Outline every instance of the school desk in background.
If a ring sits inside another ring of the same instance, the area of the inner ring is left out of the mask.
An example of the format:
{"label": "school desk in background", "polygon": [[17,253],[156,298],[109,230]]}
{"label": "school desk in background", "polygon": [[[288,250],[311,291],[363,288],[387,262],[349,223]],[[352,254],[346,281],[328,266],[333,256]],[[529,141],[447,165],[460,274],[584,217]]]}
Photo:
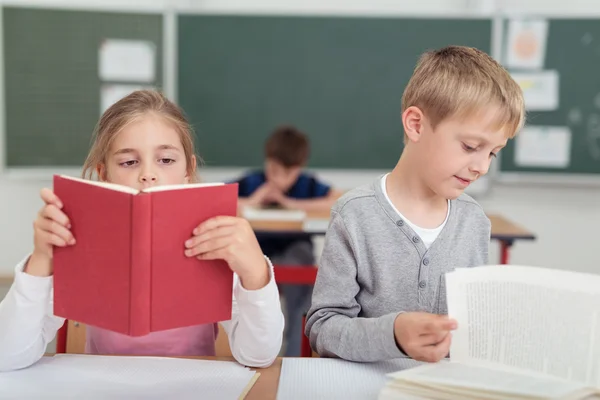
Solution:
{"label": "school desk in background", "polygon": [[[308,213],[298,210],[277,210],[248,208],[244,210],[243,216],[250,221],[251,225],[258,236],[314,236],[325,235],[329,221],[329,213]],[[491,231],[491,239],[499,241],[501,250],[500,259],[500,264],[509,264],[510,258],[510,250],[516,241],[531,241],[536,239],[536,235],[522,227],[518,224],[500,215],[494,214],[487,214],[492,226]],[[299,268],[295,268],[287,273],[297,273],[299,283],[305,283],[305,276],[309,274]]]}
{"label": "school desk in background", "polygon": [[54,176],[54,191],[64,204],[63,210],[70,219],[71,230],[76,240],[76,245],[54,249],[54,314],[75,321],[132,336],[139,336],[158,331],[231,319],[233,273],[223,260],[208,261],[185,257],[184,244],[198,225],[208,219],[218,215],[236,215],[238,184],[196,184],[156,187],[141,191],[123,186],[60,176]]}

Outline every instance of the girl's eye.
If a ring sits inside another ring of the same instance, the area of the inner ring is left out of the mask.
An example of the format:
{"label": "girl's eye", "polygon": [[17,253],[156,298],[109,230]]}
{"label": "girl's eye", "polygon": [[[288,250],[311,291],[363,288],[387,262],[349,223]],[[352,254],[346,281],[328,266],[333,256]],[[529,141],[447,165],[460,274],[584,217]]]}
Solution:
{"label": "girl's eye", "polygon": [[164,164],[171,164],[175,162],[175,160],[174,159],[166,158],[162,158],[158,161]]}
{"label": "girl's eye", "polygon": [[121,166],[127,167],[135,165],[137,162],[137,160],[128,160],[130,161],[126,161],[119,164]]}

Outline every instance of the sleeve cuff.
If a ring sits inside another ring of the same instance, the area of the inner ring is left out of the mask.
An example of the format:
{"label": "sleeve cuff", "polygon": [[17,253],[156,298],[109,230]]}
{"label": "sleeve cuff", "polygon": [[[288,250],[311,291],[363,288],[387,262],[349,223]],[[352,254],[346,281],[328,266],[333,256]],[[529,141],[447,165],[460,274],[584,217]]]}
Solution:
{"label": "sleeve cuff", "polygon": [[394,327],[395,321],[397,317],[400,313],[392,313],[381,317],[380,321],[383,331],[385,334],[381,337],[383,342],[382,345],[385,350],[390,358],[409,358],[409,356],[402,351],[396,342],[394,331]]}
{"label": "sleeve cuff", "polygon": [[237,284],[234,290],[236,298],[238,302],[243,301],[241,302],[257,303],[268,300],[274,296],[278,296],[279,295],[274,276],[274,272],[272,263],[268,257],[264,255],[264,257],[268,264],[269,282],[262,288],[255,290],[249,290],[243,287],[238,276],[237,279]]}
{"label": "sleeve cuff", "polygon": [[41,299],[47,299],[51,292],[53,285],[53,276],[45,277],[40,277],[31,275],[24,272],[25,266],[26,266],[30,256],[29,255],[17,265],[14,270],[15,276],[14,285],[18,294],[24,298],[31,301],[38,301]]}

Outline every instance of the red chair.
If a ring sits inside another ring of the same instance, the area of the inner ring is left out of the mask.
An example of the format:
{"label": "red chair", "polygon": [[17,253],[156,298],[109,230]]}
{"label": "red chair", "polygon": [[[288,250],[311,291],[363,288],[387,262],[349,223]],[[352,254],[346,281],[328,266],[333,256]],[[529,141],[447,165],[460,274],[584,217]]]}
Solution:
{"label": "red chair", "polygon": [[68,326],[68,320],[66,320],[62,327],[58,330],[56,338],[56,353],[66,353],[67,336]]}
{"label": "red chair", "polygon": [[[314,266],[296,266],[274,265],[274,275],[276,283],[281,284],[312,285],[314,285],[316,280],[318,269]],[[304,333],[305,329],[306,319],[304,315],[301,327],[302,330],[301,357],[312,357],[312,351],[309,340]]]}

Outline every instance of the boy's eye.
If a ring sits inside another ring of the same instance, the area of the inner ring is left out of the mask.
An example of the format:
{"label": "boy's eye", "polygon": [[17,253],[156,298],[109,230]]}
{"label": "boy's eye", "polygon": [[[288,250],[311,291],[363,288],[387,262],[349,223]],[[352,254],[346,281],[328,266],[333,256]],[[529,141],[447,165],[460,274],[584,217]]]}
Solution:
{"label": "boy's eye", "polygon": [[166,158],[162,158],[158,160],[160,161],[159,162],[163,164],[171,164],[175,162],[175,160],[174,159]]}
{"label": "boy's eye", "polygon": [[127,167],[135,165],[137,162],[137,160],[129,160],[124,162],[123,162],[118,165],[123,166]]}
{"label": "boy's eye", "polygon": [[468,152],[471,152],[475,150],[475,148],[468,145],[464,143],[462,143],[463,149]]}

